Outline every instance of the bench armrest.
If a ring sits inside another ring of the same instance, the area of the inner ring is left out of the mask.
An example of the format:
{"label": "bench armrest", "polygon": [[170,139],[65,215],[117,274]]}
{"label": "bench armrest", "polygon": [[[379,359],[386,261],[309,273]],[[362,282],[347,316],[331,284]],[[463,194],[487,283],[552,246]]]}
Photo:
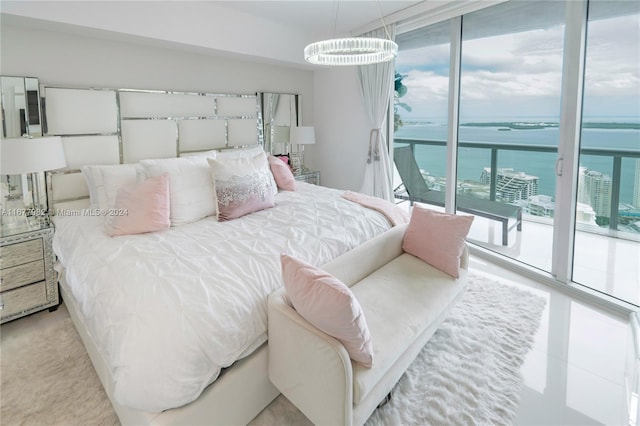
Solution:
{"label": "bench armrest", "polygon": [[280,289],[270,295],[268,299],[269,342],[268,349],[268,371],[271,382],[297,407],[315,424],[325,425],[351,424],[353,417],[352,365],[347,351],[339,341],[317,329],[303,318],[289,305],[285,290]]}
{"label": "bench armrest", "polygon": [[460,259],[460,268],[466,270],[464,271],[468,271],[469,265],[469,258],[470,254],[468,245],[469,244],[465,243],[464,248],[462,255]]}
{"label": "bench armrest", "polygon": [[404,224],[395,227],[373,238],[322,266],[322,269],[335,277],[350,287],[403,253],[402,246],[403,240],[408,224]]}

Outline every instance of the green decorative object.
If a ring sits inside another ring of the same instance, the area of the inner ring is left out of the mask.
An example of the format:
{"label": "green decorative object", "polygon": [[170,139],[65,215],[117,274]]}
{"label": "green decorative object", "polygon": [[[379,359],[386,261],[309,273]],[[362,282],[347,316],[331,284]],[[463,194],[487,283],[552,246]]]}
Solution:
{"label": "green decorative object", "polygon": [[398,130],[403,124],[403,123],[398,112],[398,107],[403,108],[406,112],[411,112],[411,106],[398,100],[407,94],[408,88],[403,84],[403,80],[406,76],[399,73],[395,71],[394,92],[394,132]]}

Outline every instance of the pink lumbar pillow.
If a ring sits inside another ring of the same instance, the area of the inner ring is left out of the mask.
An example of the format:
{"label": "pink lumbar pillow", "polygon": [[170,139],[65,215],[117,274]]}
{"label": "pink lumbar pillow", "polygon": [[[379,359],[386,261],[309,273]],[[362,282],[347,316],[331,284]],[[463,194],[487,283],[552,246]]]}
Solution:
{"label": "pink lumbar pillow", "polygon": [[283,190],[290,191],[295,191],[295,178],[288,165],[288,157],[285,161],[282,157],[269,156],[268,159],[271,171],[273,175],[278,188]]}
{"label": "pink lumbar pillow", "polygon": [[169,177],[166,173],[136,184],[120,188],[117,192],[115,206],[106,222],[108,232],[112,236],[146,233],[169,228],[170,224],[170,210]]}
{"label": "pink lumbar pillow", "polygon": [[447,214],[424,208],[415,205],[413,208],[410,223],[405,234],[402,247],[404,251],[417,257],[455,278],[459,278],[460,259],[463,253],[466,238],[474,218],[473,216]]}
{"label": "pink lumbar pillow", "polygon": [[310,323],[320,330],[340,341],[347,351],[352,360],[366,367],[371,367],[373,363],[373,353],[370,334],[364,315],[360,305],[349,288],[339,280],[326,272],[312,265],[287,255],[283,254],[281,259],[283,278],[288,297],[296,311]]}

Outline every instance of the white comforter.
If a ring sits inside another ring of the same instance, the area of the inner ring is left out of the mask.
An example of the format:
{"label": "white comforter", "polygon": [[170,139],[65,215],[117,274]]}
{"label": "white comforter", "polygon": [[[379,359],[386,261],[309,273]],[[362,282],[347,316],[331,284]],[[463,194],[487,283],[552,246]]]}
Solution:
{"label": "white comforter", "polygon": [[266,296],[281,285],[279,254],[285,252],[317,265],[321,265],[389,228],[391,224],[380,214],[339,197],[342,192],[300,183],[296,192],[280,192],[276,198],[276,207],[227,222],[218,222],[212,218],[150,234],[109,238],[104,231],[101,217],[57,217],[54,249],[65,269],[67,282],[91,334],[111,369],[115,384],[114,397],[120,403],[136,409],[155,412],[183,405],[195,400],[206,386],[215,380],[221,369],[249,354],[266,340],[267,324]]}

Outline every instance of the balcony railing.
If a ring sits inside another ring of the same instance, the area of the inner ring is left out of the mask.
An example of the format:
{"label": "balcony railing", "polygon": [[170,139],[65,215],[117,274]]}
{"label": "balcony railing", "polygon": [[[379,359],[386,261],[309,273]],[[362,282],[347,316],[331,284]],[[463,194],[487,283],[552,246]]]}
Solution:
{"label": "balcony railing", "polygon": [[[612,158],[611,195],[608,229],[618,230],[620,216],[619,211],[622,169],[622,160],[626,158],[633,159],[640,159],[640,151],[636,150],[596,148],[584,148],[580,150],[581,155],[608,157]],[[463,148],[484,149],[489,150],[491,155],[490,166],[490,176],[489,199],[495,201],[497,192],[498,167],[497,167],[499,151],[514,151],[548,153],[557,153],[558,148],[554,146],[500,143],[474,142],[459,142],[458,147]],[[394,144],[408,144],[415,154],[415,146],[431,146],[446,147],[446,141],[399,138],[394,138]]]}

